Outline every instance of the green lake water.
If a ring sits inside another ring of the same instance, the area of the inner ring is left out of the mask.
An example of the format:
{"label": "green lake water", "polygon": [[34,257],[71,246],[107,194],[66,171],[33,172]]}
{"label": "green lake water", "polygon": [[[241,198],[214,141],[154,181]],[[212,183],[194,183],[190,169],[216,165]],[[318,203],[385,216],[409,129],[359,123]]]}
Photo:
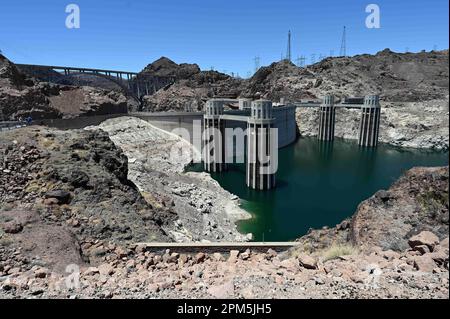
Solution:
{"label": "green lake water", "polygon": [[312,137],[298,139],[294,144],[279,150],[279,164],[276,177],[277,188],[267,191],[249,190],[245,184],[245,164],[230,164],[227,172],[219,174],[212,174],[222,187],[241,198],[242,208],[251,213],[253,218],[238,223],[239,230],[244,233],[252,232],[256,241],[283,241],[292,240],[305,234],[309,228],[320,228],[324,226],[333,226],[354,213],[359,203],[371,196],[380,189],[386,189],[407,170],[415,166],[437,166],[448,165],[448,152],[434,152],[411,149],[404,149],[382,144],[375,148],[360,148],[356,142],[337,139],[332,143],[323,143]]}

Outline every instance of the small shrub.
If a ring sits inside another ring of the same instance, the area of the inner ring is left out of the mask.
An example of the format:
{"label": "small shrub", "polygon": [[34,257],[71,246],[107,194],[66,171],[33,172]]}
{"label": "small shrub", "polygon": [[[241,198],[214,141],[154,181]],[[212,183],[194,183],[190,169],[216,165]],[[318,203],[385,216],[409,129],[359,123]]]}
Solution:
{"label": "small shrub", "polygon": [[358,254],[358,249],[350,245],[336,244],[335,244],[327,248],[322,254],[324,262],[325,261],[335,259],[341,256]]}

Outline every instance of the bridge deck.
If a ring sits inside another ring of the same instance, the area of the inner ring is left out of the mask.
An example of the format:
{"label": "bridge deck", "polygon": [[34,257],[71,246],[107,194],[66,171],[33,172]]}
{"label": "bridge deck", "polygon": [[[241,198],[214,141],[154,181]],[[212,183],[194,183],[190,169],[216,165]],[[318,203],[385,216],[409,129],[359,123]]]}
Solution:
{"label": "bridge deck", "polygon": [[26,64],[15,64],[18,66],[30,67],[47,68],[59,70],[66,70],[83,71],[95,73],[95,72],[108,73],[117,73],[134,75],[138,75],[138,73],[136,72],[125,71],[115,70],[100,69],[90,68],[77,67],[59,66],[42,65]]}

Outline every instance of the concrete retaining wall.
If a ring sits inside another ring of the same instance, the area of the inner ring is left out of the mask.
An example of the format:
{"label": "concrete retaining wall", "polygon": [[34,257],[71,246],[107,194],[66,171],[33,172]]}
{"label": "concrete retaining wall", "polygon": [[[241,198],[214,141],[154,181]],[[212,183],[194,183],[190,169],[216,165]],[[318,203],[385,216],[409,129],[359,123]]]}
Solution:
{"label": "concrete retaining wall", "polygon": [[120,114],[114,114],[100,115],[81,117],[74,118],[68,119],[47,119],[37,120],[33,121],[33,124],[38,125],[43,125],[60,129],[64,130],[67,129],[81,129],[88,126],[94,125],[98,125],[102,122],[108,119],[113,118],[124,116],[127,116],[127,114],[123,114],[119,113]]}

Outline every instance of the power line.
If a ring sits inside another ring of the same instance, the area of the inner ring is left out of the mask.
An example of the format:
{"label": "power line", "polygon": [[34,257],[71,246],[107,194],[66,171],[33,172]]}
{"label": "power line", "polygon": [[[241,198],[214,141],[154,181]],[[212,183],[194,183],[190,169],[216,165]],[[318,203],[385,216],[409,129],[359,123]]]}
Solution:
{"label": "power line", "polygon": [[344,25],[343,29],[343,33],[342,36],[340,52],[340,56],[344,56],[345,58],[346,54],[346,28]]}

